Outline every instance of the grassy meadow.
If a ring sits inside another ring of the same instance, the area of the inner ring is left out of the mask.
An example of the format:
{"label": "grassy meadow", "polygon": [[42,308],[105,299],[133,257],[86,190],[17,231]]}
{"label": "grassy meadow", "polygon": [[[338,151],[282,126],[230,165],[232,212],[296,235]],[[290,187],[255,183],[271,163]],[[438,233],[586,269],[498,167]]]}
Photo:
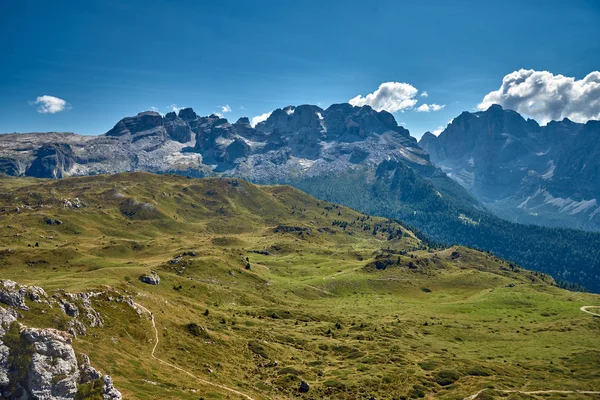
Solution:
{"label": "grassy meadow", "polygon": [[[50,294],[104,291],[92,304],[104,319],[104,327],[90,327],[73,341],[76,350],[89,355],[94,366],[111,376],[125,399],[233,399],[237,397],[215,386],[204,384],[151,358],[154,336],[149,317],[114,299],[127,295],[154,313],[160,340],[155,356],[181,367],[204,380],[229,386],[256,399],[353,399],[464,398],[488,387],[478,398],[532,399],[536,398],[593,399],[585,394],[539,395],[503,394],[492,389],[547,390],[600,390],[600,319],[579,310],[582,305],[600,305],[599,295],[564,291],[554,286],[551,277],[519,268],[492,255],[463,247],[432,249],[399,224],[319,200],[287,186],[258,186],[234,179],[191,179],[177,176],[130,173],[49,181],[0,177],[0,278],[43,287]],[[30,303],[21,322],[29,326],[66,328],[70,318],[54,307]],[[155,270],[162,280],[155,286],[142,283],[138,277]],[[302,379],[311,386],[307,393],[297,392]]]}

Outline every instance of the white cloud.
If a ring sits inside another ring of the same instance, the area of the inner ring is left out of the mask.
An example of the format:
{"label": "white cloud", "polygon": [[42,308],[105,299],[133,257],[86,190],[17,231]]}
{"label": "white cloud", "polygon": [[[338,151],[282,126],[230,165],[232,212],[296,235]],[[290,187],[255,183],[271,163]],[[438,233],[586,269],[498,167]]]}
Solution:
{"label": "white cloud", "polygon": [[225,106],[220,106],[221,108],[221,112],[224,113],[231,112],[232,110],[230,106],[228,105],[223,105]]}
{"label": "white cloud", "polygon": [[423,91],[420,95],[420,97],[424,97],[426,98],[428,97],[428,93],[427,91]]}
{"label": "white cloud", "polygon": [[150,111],[159,112],[159,109],[157,107],[151,106],[150,109]]}
{"label": "white cloud", "polygon": [[186,107],[178,107],[177,104],[171,104],[169,107],[171,110],[172,111],[176,113],[180,113],[178,112]]}
{"label": "white cloud", "polygon": [[359,95],[349,100],[350,105],[359,106],[369,105],[374,109],[378,111],[384,110],[393,113],[398,111],[402,111],[413,108],[417,102],[416,96],[419,90],[407,83],[393,82],[386,82],[381,84],[376,91],[365,96]]}
{"label": "white cloud", "polygon": [[240,110],[245,110],[247,109],[243,106],[240,106]]}
{"label": "white cloud", "polygon": [[446,106],[444,105],[440,105],[433,103],[435,104],[423,104],[419,106],[416,110],[418,112],[423,112],[438,111],[444,108]]}
{"label": "white cloud", "polygon": [[37,110],[38,113],[46,114],[47,113],[52,114],[70,109],[72,107],[65,100],[52,96],[48,95],[44,95],[36,98],[36,100],[29,103],[32,105],[38,105]]}
{"label": "white cloud", "polygon": [[600,119],[600,71],[593,71],[581,80],[561,75],[555,75],[547,71],[540,71],[520,69],[509,74],[504,77],[500,88],[487,94],[477,108],[481,110],[485,110],[494,103],[534,118],[543,125],[552,120],[560,120],[568,118],[576,122],[586,122],[591,119]]}
{"label": "white cloud", "polygon": [[443,126],[439,126],[438,128],[432,131],[432,132],[435,136],[439,136],[443,131],[445,128]]}
{"label": "white cloud", "polygon": [[266,113],[253,117],[250,124],[253,128],[254,127],[259,123],[264,121],[268,119],[271,114],[271,112],[267,112],[269,113]]}

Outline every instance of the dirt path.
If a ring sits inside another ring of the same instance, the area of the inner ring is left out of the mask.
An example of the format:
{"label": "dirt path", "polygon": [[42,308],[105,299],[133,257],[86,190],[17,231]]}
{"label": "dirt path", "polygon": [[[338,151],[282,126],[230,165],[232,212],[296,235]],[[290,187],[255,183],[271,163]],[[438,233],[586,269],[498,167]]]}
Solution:
{"label": "dirt path", "polygon": [[[600,391],[573,390],[543,390],[531,391],[513,390],[493,389],[494,391],[504,393],[517,393],[529,395],[544,394],[589,394],[600,395]],[[579,309],[586,313],[590,314],[594,316],[600,317],[600,314],[593,312],[587,310],[591,308],[600,309],[600,306],[583,306]],[[474,394],[464,398],[463,400],[475,400],[479,395],[485,391],[491,389],[484,388]]]}
{"label": "dirt path", "polygon": [[151,317],[152,326],[154,331],[156,340],[153,348],[151,354],[152,358],[163,364],[186,374],[201,383],[207,385],[219,388],[242,397],[248,400],[256,400],[251,397],[241,392],[227,386],[211,382],[198,377],[194,375],[188,371],[182,368],[161,359],[155,356],[155,352],[157,347],[159,343],[159,336],[158,331],[156,327],[154,316],[152,312],[143,306],[138,303],[133,303],[143,311],[149,314]]}
{"label": "dirt path", "polygon": [[594,308],[600,310],[600,306],[584,306],[579,309],[584,312],[595,316],[600,317],[600,315],[599,313],[595,313],[587,310],[590,308]]}
{"label": "dirt path", "polygon": [[533,395],[540,394],[538,395],[549,394],[593,394],[597,395],[600,394],[600,391],[573,390],[544,390],[530,391],[514,390],[492,389],[485,388],[470,396],[464,398],[463,400],[475,400],[482,393],[487,390],[493,390],[497,392],[504,393],[517,393],[529,395]]}
{"label": "dirt path", "polygon": [[307,285],[309,284],[305,285],[305,286],[315,290],[329,295],[333,295],[334,294],[324,289],[322,289],[318,287],[311,285]]}

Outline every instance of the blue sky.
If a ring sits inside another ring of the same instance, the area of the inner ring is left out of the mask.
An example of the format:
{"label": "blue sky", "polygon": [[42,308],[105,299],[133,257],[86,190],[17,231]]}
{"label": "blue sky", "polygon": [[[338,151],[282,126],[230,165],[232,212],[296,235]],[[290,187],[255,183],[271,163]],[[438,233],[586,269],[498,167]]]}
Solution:
{"label": "blue sky", "polygon": [[[103,134],[121,118],[155,107],[164,113],[173,105],[191,107],[203,115],[219,111],[228,104],[232,111],[224,114],[229,120],[254,116],[291,104],[319,104],[324,107],[374,92],[382,82],[405,82],[418,90],[415,107],[394,113],[398,122],[404,124],[415,137],[444,125],[462,111],[473,111],[488,93],[499,89],[505,75],[523,68],[581,79],[600,67],[600,2],[596,1],[372,1],[177,1],[21,1],[4,3],[0,23],[0,132],[69,131],[86,134]],[[64,111],[40,113],[33,101],[44,94],[68,101]],[[445,105],[440,111],[416,112],[416,108],[425,103]],[[419,97],[424,90],[429,97]]]}

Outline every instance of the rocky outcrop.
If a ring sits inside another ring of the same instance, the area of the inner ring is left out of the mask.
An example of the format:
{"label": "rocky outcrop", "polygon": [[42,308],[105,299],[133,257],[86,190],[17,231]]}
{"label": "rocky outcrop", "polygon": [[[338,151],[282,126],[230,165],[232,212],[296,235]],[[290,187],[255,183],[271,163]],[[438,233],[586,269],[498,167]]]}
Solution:
{"label": "rocky outcrop", "polygon": [[149,272],[151,273],[145,274],[143,275],[139,278],[141,282],[152,285],[158,285],[160,282],[160,278],[158,274],[154,271]]}
{"label": "rocky outcrop", "polygon": [[189,124],[184,120],[178,117],[174,112],[170,112],[165,115],[164,120],[164,125],[166,129],[168,136],[173,140],[177,141],[181,143],[186,143],[192,140],[193,133]]}
{"label": "rocky outcrop", "polygon": [[69,333],[50,328],[42,329],[25,327],[18,323],[15,313],[11,309],[0,308],[0,397],[5,398],[22,398],[68,400],[75,399],[79,389],[82,385],[95,384],[102,385],[103,399],[107,400],[111,399],[118,400],[122,398],[120,392],[113,386],[111,378],[107,376],[102,377],[100,373],[91,366],[87,356],[81,355],[81,363],[77,358],[72,345],[72,337]]}
{"label": "rocky outcrop", "polygon": [[75,318],[79,316],[79,309],[73,304],[63,300],[61,300],[59,307],[69,316]]}
{"label": "rocky outcrop", "polygon": [[238,159],[243,157],[247,157],[251,152],[251,148],[244,140],[240,139],[236,139],[225,149],[225,155],[224,159],[228,162],[233,162]]}
{"label": "rocky outcrop", "polygon": [[9,373],[11,365],[10,350],[2,340],[4,336],[11,324],[16,322],[18,315],[14,310],[0,307],[0,397],[4,398],[8,398],[7,388],[10,384],[10,375]]}
{"label": "rocky outcrop", "polygon": [[82,292],[84,293],[73,294],[67,293],[66,296],[73,300],[77,300],[83,315],[86,319],[90,327],[103,327],[104,323],[103,319],[99,312],[92,307],[91,300],[94,298],[98,298],[105,294],[102,292]]}
{"label": "rocky outcrop", "polygon": [[310,389],[310,387],[308,383],[304,381],[301,381],[300,386],[299,384],[298,392],[303,393],[307,393]]}
{"label": "rocky outcrop", "polygon": [[157,112],[148,111],[140,113],[133,117],[127,117],[118,122],[113,128],[106,133],[107,136],[116,136],[133,135],[140,132],[153,130],[163,126],[163,117]]}
{"label": "rocky outcrop", "polygon": [[13,281],[9,280],[0,280],[0,302],[12,307],[23,310],[29,310],[29,308],[24,301],[27,299],[39,303],[48,303],[46,292],[42,288],[35,286],[20,285]]}
{"label": "rocky outcrop", "polygon": [[74,154],[70,145],[58,143],[59,144],[45,144],[38,149],[35,153],[35,158],[26,171],[26,175],[41,178],[51,178],[55,179],[65,177],[75,164]]}
{"label": "rocky outcrop", "polygon": [[70,334],[53,329],[45,329],[23,328],[20,333],[24,348],[31,350],[31,361],[27,373],[26,381],[17,383],[34,398],[72,399],[77,392],[77,386],[78,372],[76,356],[72,346],[72,338]]}

